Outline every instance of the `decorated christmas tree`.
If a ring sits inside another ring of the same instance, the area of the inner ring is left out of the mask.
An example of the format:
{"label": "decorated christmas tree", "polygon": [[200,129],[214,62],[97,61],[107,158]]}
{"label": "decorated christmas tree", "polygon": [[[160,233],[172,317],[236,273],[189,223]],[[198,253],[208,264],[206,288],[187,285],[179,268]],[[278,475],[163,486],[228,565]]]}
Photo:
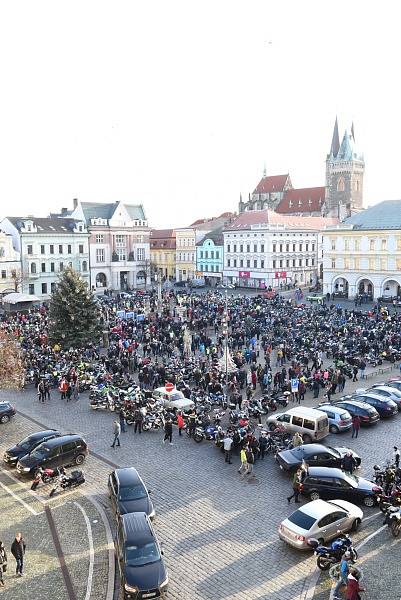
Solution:
{"label": "decorated christmas tree", "polygon": [[73,348],[82,348],[93,342],[98,342],[101,331],[99,310],[97,306],[92,293],[89,289],[87,284],[73,268],[66,268],[59,279],[56,290],[53,292],[50,303],[49,324],[49,338],[51,343],[57,343],[64,349]]}

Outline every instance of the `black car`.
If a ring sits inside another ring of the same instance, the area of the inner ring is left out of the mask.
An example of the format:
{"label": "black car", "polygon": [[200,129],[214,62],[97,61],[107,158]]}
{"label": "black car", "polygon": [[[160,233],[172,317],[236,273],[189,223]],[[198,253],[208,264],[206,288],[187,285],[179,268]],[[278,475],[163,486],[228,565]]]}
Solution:
{"label": "black car", "polygon": [[74,434],[68,434],[47,441],[42,443],[38,446],[29,454],[21,458],[17,464],[17,472],[24,475],[34,475],[39,467],[48,468],[53,468],[62,466],[81,465],[84,461],[88,453],[88,448],[86,443],[81,436]]}
{"label": "black car", "polygon": [[280,466],[283,470],[292,471],[296,470],[304,461],[310,466],[315,466],[334,467],[341,468],[341,463],[343,458],[347,452],[352,452],[358,467],[361,463],[361,458],[353,451],[347,448],[342,447],[338,448],[327,447],[321,444],[304,444],[292,449],[280,451],[275,457]]}
{"label": "black car", "polygon": [[18,461],[24,456],[30,453],[36,447],[43,442],[63,435],[58,431],[51,429],[52,430],[47,430],[36,432],[26,437],[15,445],[8,449],[5,453],[3,457],[4,462],[10,466],[15,467]]}
{"label": "black car", "polygon": [[346,409],[352,416],[357,415],[360,419],[361,425],[371,425],[375,424],[380,420],[380,416],[376,409],[368,404],[351,399],[351,397],[343,397],[340,401],[336,401],[333,405]]}
{"label": "black car", "polygon": [[149,519],[145,513],[140,512],[121,515],[118,520],[117,533],[115,542],[116,554],[119,566],[121,585],[124,591],[124,598],[132,600],[151,598],[165,598],[168,586],[168,578],[167,571],[162,558],[163,554]]}
{"label": "black car", "polygon": [[131,467],[127,468],[120,468],[115,470],[110,474],[108,482],[109,495],[115,512],[119,515],[136,512],[144,512],[152,520],[155,516],[155,511],[152,503],[149,497],[149,493],[142,480],[135,468]]}
{"label": "black car", "polygon": [[353,397],[354,400],[362,402],[368,404],[376,410],[381,418],[387,418],[396,415],[398,412],[398,408],[396,403],[392,400],[379,395],[372,392],[365,392],[361,393],[356,393]]}
{"label": "black car", "polygon": [[366,506],[370,507],[375,505],[378,494],[382,493],[382,488],[378,486],[374,483],[362,478],[347,474],[341,470],[336,468],[318,467],[310,467],[308,473],[303,482],[301,491],[303,495],[308,496],[311,500],[324,499],[341,499],[356,503],[361,502]]}
{"label": "black car", "polygon": [[8,402],[0,402],[0,423],[4,424],[10,421],[11,417],[15,415],[16,414],[16,410],[14,406],[13,406]]}

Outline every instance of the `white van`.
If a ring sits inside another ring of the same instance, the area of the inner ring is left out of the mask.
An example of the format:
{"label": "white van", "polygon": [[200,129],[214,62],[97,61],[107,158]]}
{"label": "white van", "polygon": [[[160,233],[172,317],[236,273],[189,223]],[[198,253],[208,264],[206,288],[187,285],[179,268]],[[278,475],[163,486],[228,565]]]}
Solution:
{"label": "white van", "polygon": [[311,443],[325,438],[329,433],[329,424],[327,415],[321,411],[311,408],[300,406],[291,409],[283,413],[278,413],[268,417],[266,423],[271,432],[278,426],[284,427],[286,431],[293,433],[297,432],[301,434],[305,443]]}
{"label": "white van", "polygon": [[165,387],[161,387],[156,389],[152,393],[152,397],[157,400],[163,400],[163,403],[166,408],[174,409],[186,412],[191,410],[195,407],[195,403],[191,400],[186,398],[183,393],[175,388],[170,392],[166,391]]}

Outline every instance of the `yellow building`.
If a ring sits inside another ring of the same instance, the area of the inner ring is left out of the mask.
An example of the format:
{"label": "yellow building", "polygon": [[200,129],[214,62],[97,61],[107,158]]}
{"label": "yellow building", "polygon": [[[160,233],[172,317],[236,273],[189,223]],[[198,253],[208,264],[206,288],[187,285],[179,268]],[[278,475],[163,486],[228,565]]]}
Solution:
{"label": "yellow building", "polygon": [[151,263],[154,270],[161,274],[164,280],[170,280],[175,279],[176,271],[176,237],[174,229],[157,230],[153,229],[150,233],[150,249]]}

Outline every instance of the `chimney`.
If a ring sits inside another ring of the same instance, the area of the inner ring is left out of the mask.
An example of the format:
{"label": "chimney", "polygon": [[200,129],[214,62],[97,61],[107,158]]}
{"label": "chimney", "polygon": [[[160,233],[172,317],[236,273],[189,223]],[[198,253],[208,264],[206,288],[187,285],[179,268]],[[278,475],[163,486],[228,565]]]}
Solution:
{"label": "chimney", "polygon": [[78,205],[78,200],[79,199],[75,198],[73,200],[73,208],[76,209]]}
{"label": "chimney", "polygon": [[66,215],[67,211],[68,213],[68,208],[64,207],[61,208],[61,213],[62,215]]}

